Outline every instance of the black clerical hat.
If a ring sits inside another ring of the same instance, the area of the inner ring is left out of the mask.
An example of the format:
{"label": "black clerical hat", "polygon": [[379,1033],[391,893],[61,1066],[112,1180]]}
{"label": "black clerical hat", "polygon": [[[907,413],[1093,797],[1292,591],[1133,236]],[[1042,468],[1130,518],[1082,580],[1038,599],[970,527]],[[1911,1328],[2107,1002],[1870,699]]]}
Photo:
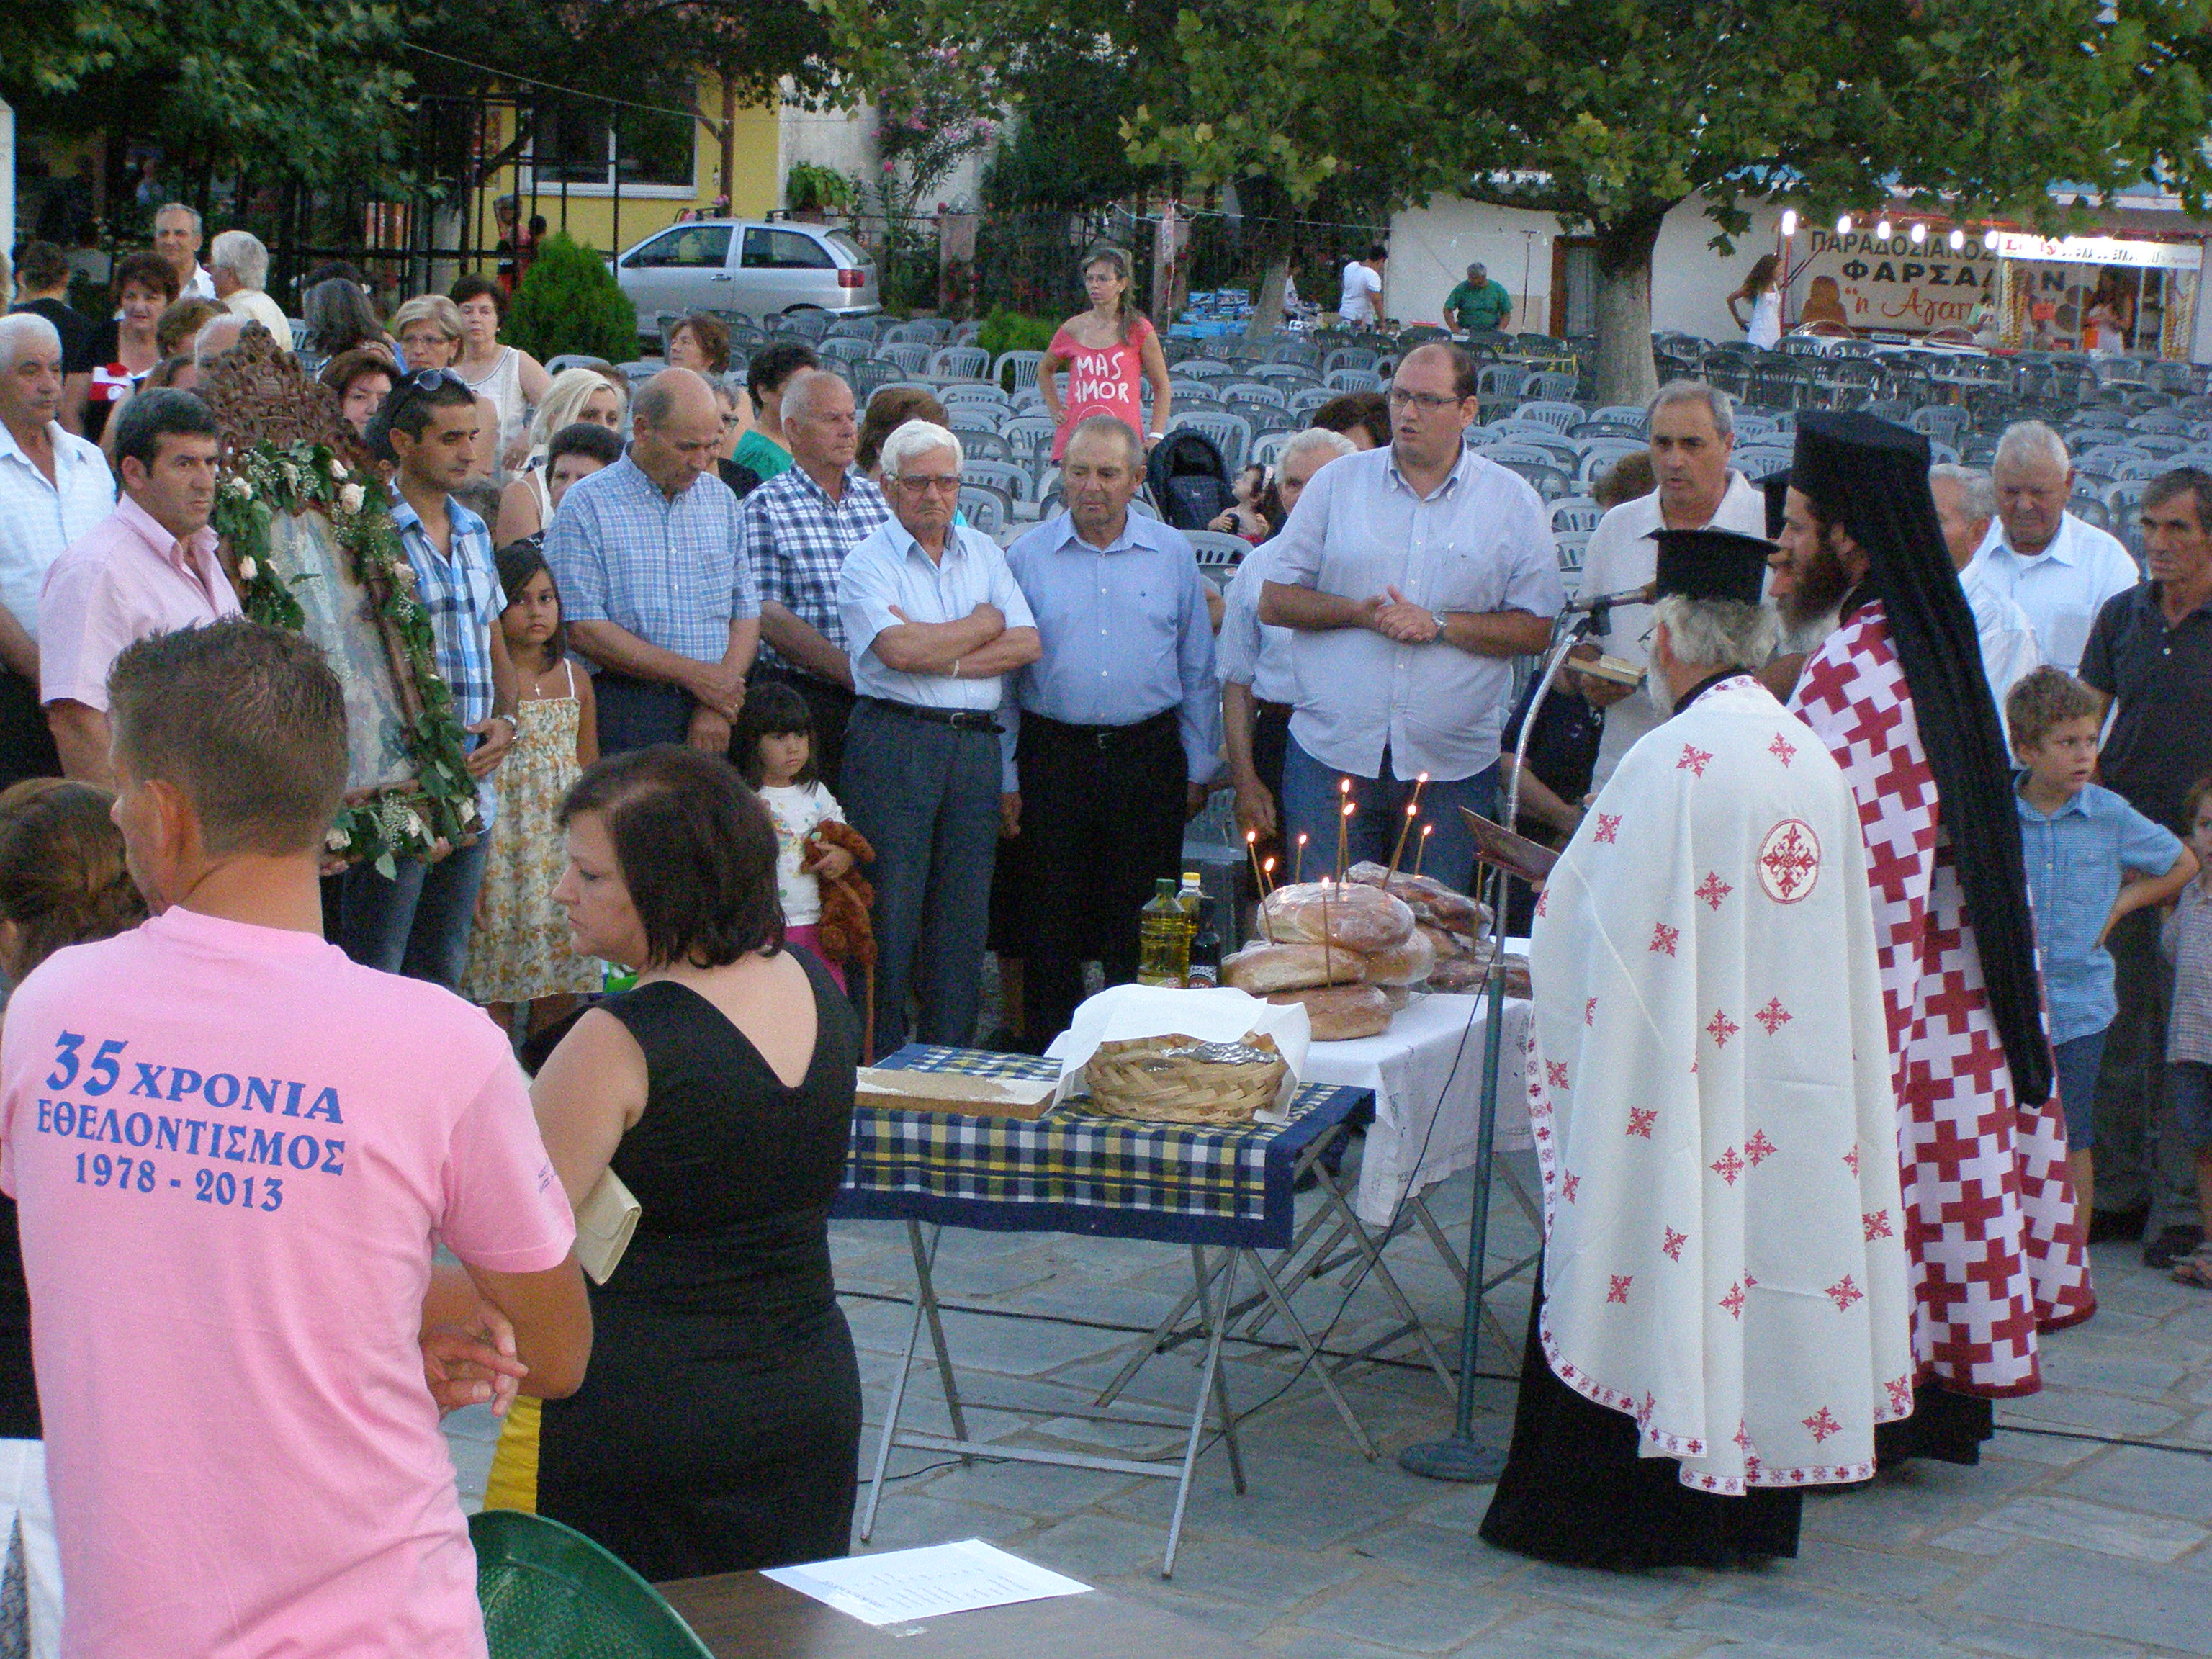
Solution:
{"label": "black clerical hat", "polygon": [[1770,539],[1778,539],[1784,527],[1786,497],[1790,483],[1790,472],[1785,468],[1764,477],[1756,482],[1765,498],[1765,533]]}
{"label": "black clerical hat", "polygon": [[1728,600],[1754,606],[1761,602],[1768,556],[1774,544],[1760,538],[1717,529],[1679,530],[1663,529],[1651,533],[1657,544],[1655,598],[1675,596],[1694,600]]}
{"label": "black clerical hat", "polygon": [[1930,453],[1926,437],[1906,428],[1860,411],[1813,411],[1799,415],[1789,483],[1813,502],[1824,521],[1845,523],[1863,547],[1874,538],[1858,532],[1859,509],[1888,491],[1926,496]]}

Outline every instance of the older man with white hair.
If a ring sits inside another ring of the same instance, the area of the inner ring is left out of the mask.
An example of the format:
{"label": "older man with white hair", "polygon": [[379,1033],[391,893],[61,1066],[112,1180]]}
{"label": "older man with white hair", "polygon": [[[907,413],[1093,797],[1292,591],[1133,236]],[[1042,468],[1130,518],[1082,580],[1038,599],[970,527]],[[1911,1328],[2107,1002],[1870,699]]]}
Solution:
{"label": "older man with white hair", "polygon": [[[1226,761],[1233,786],[1238,827],[1272,842],[1280,833],[1282,775],[1291,716],[1297,698],[1291,629],[1261,623],[1257,611],[1262,586],[1273,566],[1272,539],[1245,556],[1227,588],[1216,651],[1222,692]],[[1345,434],[1314,427],[1294,434],[1278,454],[1275,481],[1282,513],[1286,520],[1312,476],[1334,459],[1358,452]]]}
{"label": "older man with white hair", "polygon": [[232,228],[221,233],[213,240],[208,267],[217,298],[233,313],[261,323],[284,350],[293,349],[292,327],[283,311],[265,291],[270,257],[264,244],[249,232]]}
{"label": "older man with white hair", "polygon": [[1996,515],[1996,490],[1988,473],[1947,462],[1929,468],[1929,485],[1948,550],[1974,617],[1986,678],[2002,723],[2007,695],[2014,684],[2043,663],[2032,623],[2018,604],[1992,585],[1984,572],[1973,565],[1973,557]]}
{"label": "older man with white hair", "polygon": [[912,1033],[922,1042],[962,1047],[973,1038],[1000,819],[1002,677],[1039,659],[1042,645],[1029,605],[993,538],[953,522],[964,454],[956,435],[936,423],[911,420],[892,432],[880,453],[890,514],[844,556],[836,587],[842,635],[848,647],[856,700],[846,738],[842,799],[850,821],[875,849],[876,1050],[888,1053],[907,1041],[909,992],[921,1010]]}
{"label": "older man with white hair", "polygon": [[2078,666],[2091,627],[2106,600],[2136,586],[2142,577],[2134,559],[2117,539],[2067,511],[2075,476],[2064,441],[2042,422],[2027,421],[2008,427],[2001,438],[1992,465],[1997,520],[1988,530],[1969,568],[1972,580],[2016,602],[2030,620],[2044,661],[2074,673]]}
{"label": "older man with white hair", "polygon": [[109,516],[116,500],[113,478],[97,446],[64,429],[58,421],[64,384],[62,338],[50,320],[32,313],[0,316],[0,787],[27,776],[59,775],[60,763],[40,704],[37,635],[40,596],[50,568],[66,549]]}

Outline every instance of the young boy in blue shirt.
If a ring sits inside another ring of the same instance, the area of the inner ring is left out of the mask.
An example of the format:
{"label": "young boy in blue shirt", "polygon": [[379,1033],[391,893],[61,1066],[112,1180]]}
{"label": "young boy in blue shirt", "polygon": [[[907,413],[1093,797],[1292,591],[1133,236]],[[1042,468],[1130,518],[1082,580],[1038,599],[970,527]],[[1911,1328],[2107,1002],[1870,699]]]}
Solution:
{"label": "young boy in blue shirt", "polygon": [[2115,923],[2136,909],[2166,903],[2198,872],[2197,860],[2172,832],[2135,810],[2119,795],[2089,781],[2096,764],[2100,722],[2095,694],[2064,671],[2046,665],[2018,680],[2006,698],[2007,726],[2020,773],[2016,799],[2078,1214],[2086,1235],[2094,1198],[2094,1099],[2106,1034],[2117,1012],[2113,959],[2104,945]]}

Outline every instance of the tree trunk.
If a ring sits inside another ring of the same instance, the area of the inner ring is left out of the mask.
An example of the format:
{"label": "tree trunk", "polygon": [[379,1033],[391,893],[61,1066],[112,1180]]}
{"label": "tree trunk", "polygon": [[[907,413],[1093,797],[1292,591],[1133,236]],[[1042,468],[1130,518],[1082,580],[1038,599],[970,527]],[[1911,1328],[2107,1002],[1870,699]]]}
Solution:
{"label": "tree trunk", "polygon": [[720,211],[724,214],[732,213],[734,204],[734,128],[737,112],[737,93],[734,77],[726,70],[720,75],[720,105],[721,118],[718,134],[720,144]]}
{"label": "tree trunk", "polygon": [[1650,341],[1652,259],[1662,222],[1671,204],[1653,204],[1638,209],[1620,219],[1598,224],[1597,351],[1595,369],[1595,400],[1600,404],[1644,404],[1658,389]]}
{"label": "tree trunk", "polygon": [[1287,249],[1270,255],[1246,332],[1247,340],[1259,341],[1273,334],[1280,326],[1285,313],[1285,297],[1290,270],[1289,253]]}

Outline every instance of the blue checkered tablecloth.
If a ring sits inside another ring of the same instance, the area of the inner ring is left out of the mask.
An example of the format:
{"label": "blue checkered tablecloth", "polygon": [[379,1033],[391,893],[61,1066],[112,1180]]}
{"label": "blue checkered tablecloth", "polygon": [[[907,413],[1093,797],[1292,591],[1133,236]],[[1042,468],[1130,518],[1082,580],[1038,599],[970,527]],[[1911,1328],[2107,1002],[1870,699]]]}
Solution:
{"label": "blue checkered tablecloth", "polygon": [[[1277,1249],[1288,1245],[1294,1224],[1294,1169],[1304,1151],[1372,1110],[1372,1095],[1365,1089],[1308,1085],[1297,1092],[1286,1125],[1224,1129],[1135,1122],[1091,1112],[1079,1103],[1058,1107],[1037,1121],[859,1105],[838,1216],[914,1219],[982,1230],[1052,1231]],[[1058,1076],[1058,1062],[978,1050],[910,1045],[877,1063],[881,1066],[1048,1079]]]}

